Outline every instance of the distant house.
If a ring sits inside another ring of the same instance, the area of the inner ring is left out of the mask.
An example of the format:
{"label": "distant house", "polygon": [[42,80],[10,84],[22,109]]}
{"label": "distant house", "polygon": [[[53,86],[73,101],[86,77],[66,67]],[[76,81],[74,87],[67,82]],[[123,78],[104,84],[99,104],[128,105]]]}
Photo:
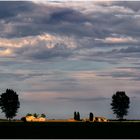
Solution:
{"label": "distant house", "polygon": [[37,119],[37,121],[41,122],[45,122],[46,120],[46,118],[40,117],[35,119]]}
{"label": "distant house", "polygon": [[107,118],[103,117],[94,117],[94,120],[92,121],[97,122],[108,122],[109,120]]}
{"label": "distant house", "polygon": [[82,121],[89,122],[89,118],[83,118]]}
{"label": "distant house", "polygon": [[26,121],[32,121],[36,118],[33,116],[26,116],[25,119],[26,117]]}
{"label": "distant house", "polygon": [[45,122],[46,120],[46,118],[40,117],[37,118],[33,116],[27,116],[25,117],[27,122]]}
{"label": "distant house", "polygon": [[[94,117],[92,122],[106,122],[110,121],[106,118],[104,117]],[[88,118],[81,119],[85,122],[91,122],[89,119],[90,118]]]}

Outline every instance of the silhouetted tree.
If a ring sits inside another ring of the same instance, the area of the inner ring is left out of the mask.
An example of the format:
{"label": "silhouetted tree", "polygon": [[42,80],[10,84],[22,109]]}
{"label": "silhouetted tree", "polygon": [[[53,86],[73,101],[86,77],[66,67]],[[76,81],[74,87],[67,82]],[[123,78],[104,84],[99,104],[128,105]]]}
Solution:
{"label": "silhouetted tree", "polygon": [[128,114],[128,111],[130,102],[129,98],[125,93],[124,91],[117,91],[116,94],[115,93],[112,97],[112,103],[111,104],[112,108],[111,108],[118,119],[123,120],[123,117]]}
{"label": "silhouetted tree", "polygon": [[2,110],[2,112],[4,112],[7,119],[11,120],[12,118],[16,116],[17,111],[20,106],[20,104],[17,93],[11,89],[7,89],[6,92],[1,94],[0,97],[0,106]]}
{"label": "silhouetted tree", "polygon": [[39,115],[36,113],[34,113],[33,116],[37,118]]}
{"label": "silhouetted tree", "polygon": [[74,120],[75,120],[79,121],[80,119],[80,113],[75,111],[74,114]]}
{"label": "silhouetted tree", "polygon": [[80,114],[81,113],[77,112],[77,120],[80,121]]}
{"label": "silhouetted tree", "polygon": [[74,120],[77,120],[77,112],[75,110],[74,115]]}
{"label": "silhouetted tree", "polygon": [[26,117],[22,117],[21,119],[22,120],[20,121],[27,122],[26,119]]}
{"label": "silhouetted tree", "polygon": [[27,116],[32,116],[32,114],[31,113],[27,113],[26,117]]}
{"label": "silhouetted tree", "polygon": [[90,112],[89,116],[89,120],[92,121],[93,121],[93,118],[94,116],[92,112]]}
{"label": "silhouetted tree", "polygon": [[45,118],[47,116],[45,114],[41,114],[41,117]]}

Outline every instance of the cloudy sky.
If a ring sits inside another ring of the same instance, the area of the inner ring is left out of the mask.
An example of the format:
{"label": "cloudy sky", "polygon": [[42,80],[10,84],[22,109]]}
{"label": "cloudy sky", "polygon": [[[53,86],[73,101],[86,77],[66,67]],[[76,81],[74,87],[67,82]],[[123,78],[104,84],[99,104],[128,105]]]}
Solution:
{"label": "cloudy sky", "polygon": [[[139,109],[140,103],[140,23],[140,2],[116,1],[103,1],[105,2],[89,1],[78,2],[70,1],[45,1],[36,0],[32,1],[12,2],[5,1],[5,2],[0,1],[0,92],[3,93],[7,87],[15,90],[19,95],[21,106],[17,117],[20,117],[29,113],[45,113],[48,118],[66,118],[73,117],[73,112],[78,110],[81,114],[81,117],[88,117],[89,112],[93,112],[95,116],[104,116],[108,118],[113,118],[115,117],[110,109],[111,97],[116,91],[125,91],[130,98],[131,103],[130,106],[128,118],[140,118],[140,113]],[[1,112],[0,116],[5,117]]]}

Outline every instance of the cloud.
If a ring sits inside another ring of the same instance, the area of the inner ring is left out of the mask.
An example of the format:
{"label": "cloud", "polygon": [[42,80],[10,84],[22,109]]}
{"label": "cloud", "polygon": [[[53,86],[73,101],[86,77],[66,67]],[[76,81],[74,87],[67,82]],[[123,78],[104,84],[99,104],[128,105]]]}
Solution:
{"label": "cloud", "polygon": [[[128,57],[128,55],[130,59],[137,58],[139,57],[139,48],[138,46],[133,46],[132,48],[132,44],[134,45],[138,45],[139,42],[137,40],[130,37],[121,38],[113,37],[108,37],[104,39],[95,39],[96,44],[98,44],[98,46],[90,46],[92,45],[90,44],[95,42],[89,38],[80,39],[76,39],[73,37],[62,36],[60,37],[56,34],[57,35],[49,34],[45,33],[45,34],[35,36],[31,36],[19,38],[9,39],[4,38],[0,38],[0,56],[3,57],[19,58],[21,59],[23,58],[27,60],[47,60],[60,59],[64,58],[74,60],[72,59],[78,60],[82,60],[105,61],[110,63],[115,62],[113,63],[118,62],[119,59]],[[112,44],[116,45],[116,47],[114,46],[111,48],[105,46],[108,44]],[[100,46],[104,47],[105,48],[100,48]],[[129,47],[125,47],[128,45],[129,43]],[[118,45],[122,45],[119,48]],[[86,46],[83,45],[85,44]]]}
{"label": "cloud", "polygon": [[140,51],[140,47],[138,46],[132,46],[134,47],[129,47],[120,49],[119,52],[122,53],[131,53],[129,54],[134,53],[139,53]]}
{"label": "cloud", "polygon": [[[6,8],[6,9],[2,8],[4,13],[6,13],[6,11],[4,12],[8,8],[13,10],[12,11],[13,15],[9,15],[9,17],[5,14],[3,18],[1,14],[1,26],[2,28],[1,37],[19,37],[36,35],[41,34],[44,32],[58,33],[64,35],[65,33],[69,34],[73,34],[74,28],[78,31],[76,32],[80,34],[80,29],[82,28],[76,29],[75,27],[78,22],[79,24],[84,23],[87,18],[87,17],[77,10],[75,10],[72,8],[61,6],[61,7],[53,5],[47,4],[49,5],[40,5],[29,2],[23,2],[19,3],[14,2],[15,5],[19,6],[15,6],[11,5],[14,4],[11,2],[3,2],[2,4],[1,2],[1,7],[6,7]],[[26,10],[20,10],[25,7]],[[71,30],[73,31],[69,33],[70,29]],[[6,29],[10,28],[9,29],[9,30]]]}
{"label": "cloud", "polygon": [[[61,2],[57,3],[53,2],[49,2],[46,4],[41,4],[29,2],[20,2],[22,3],[15,2],[12,4],[9,2],[0,2],[2,12],[0,16],[0,28],[2,29],[0,35],[0,54],[1,58],[15,58],[19,60],[27,61],[32,61],[36,62],[37,60],[41,61],[64,60],[71,60],[91,62],[93,61],[107,65],[106,62],[112,64],[113,67],[116,64],[128,64],[136,62],[139,58],[139,28],[139,20],[138,16],[134,16],[139,14],[138,7],[134,9],[134,5],[138,5],[138,2],[129,3],[115,2],[85,2],[84,4],[81,2]],[[11,9],[11,13],[8,12],[7,8]],[[3,14],[6,9],[7,13],[5,15]]]}
{"label": "cloud", "polygon": [[6,56],[13,57],[19,57],[29,59],[47,59],[59,57],[61,58],[66,57],[64,58],[69,57],[70,54],[71,56],[72,50],[76,47],[76,43],[73,38],[65,37],[61,37],[61,38],[57,36],[48,34],[41,34],[43,35],[24,37],[20,38],[10,39],[0,38],[0,48],[1,46],[0,55],[2,57]]}
{"label": "cloud", "polygon": [[[19,37],[36,36],[45,32],[48,34],[57,34],[58,36],[62,36],[75,37],[77,41],[81,46],[90,47],[97,46],[95,47],[107,46],[111,44],[116,45],[125,45],[137,43],[138,44],[137,40],[139,40],[138,35],[137,29],[139,28],[139,22],[138,17],[134,18],[129,18],[132,17],[137,13],[131,7],[132,3],[128,3],[129,6],[122,3],[122,5],[118,2],[94,2],[62,2],[57,3],[53,2],[47,2],[47,4],[41,4],[29,2],[15,3],[15,5],[5,2],[1,3],[1,7],[11,8],[14,12],[13,16],[6,16],[5,14],[6,19],[1,18],[0,22],[1,26],[1,37],[8,37],[12,38]],[[118,34],[118,36],[110,36],[113,34]],[[122,18],[119,15],[123,16],[128,15]],[[20,10],[24,8],[27,10]],[[14,6],[18,4],[20,6]],[[85,41],[79,41],[83,39]],[[88,39],[86,40],[86,36]]]}
{"label": "cloud", "polygon": [[71,23],[76,23],[76,24],[84,22],[83,23],[88,19],[84,16],[83,15],[83,14],[78,11],[74,11],[76,10],[65,8],[67,9],[64,9],[54,12],[51,14],[50,13],[50,17],[49,22],[52,23],[57,23],[55,22],[59,23],[60,21],[60,23],[67,22],[73,24]]}
{"label": "cloud", "polygon": [[1,72],[0,74],[1,78],[1,82],[2,80],[3,82],[6,81],[11,81],[9,82],[14,81],[15,82],[19,81],[23,82],[23,81],[28,79],[28,80],[33,78],[33,79],[37,77],[40,77],[48,75],[46,72],[46,74],[44,73],[36,73],[32,72],[28,73],[30,72],[26,73],[26,71],[19,71],[11,72],[11,73],[7,71],[8,72]]}
{"label": "cloud", "polygon": [[33,48],[28,46],[23,47],[18,49],[15,49],[14,53],[19,57],[21,56],[25,58],[32,59],[40,60],[40,59],[44,60],[42,59],[60,58],[58,57],[62,58],[66,58],[70,56],[68,55],[71,55],[71,49],[67,47],[68,46],[64,43],[61,43],[59,42],[53,45],[51,43],[50,47],[49,44],[45,44],[41,42],[33,46]]}
{"label": "cloud", "polygon": [[92,102],[95,101],[102,101],[107,100],[110,98],[102,97],[88,98],[84,98],[78,97],[74,98],[70,97],[57,97],[56,99],[70,101],[74,101],[83,102],[83,101],[87,102],[92,101]]}
{"label": "cloud", "polygon": [[131,9],[136,12],[138,12],[140,9],[139,7],[140,5],[139,1],[134,1],[136,2],[130,1],[120,1],[118,2],[117,0],[116,2],[112,2],[116,4],[114,5],[123,6],[124,8],[128,8]]}
{"label": "cloud", "polygon": [[[8,19],[1,19],[1,25],[2,29],[1,36],[4,37],[13,37],[13,35],[17,37],[34,35],[41,34],[44,32],[54,33],[54,32],[59,34],[66,35],[83,36],[94,36],[98,37],[98,35],[102,35],[104,30],[106,34],[107,32],[111,32],[109,28],[109,27],[112,28],[112,26],[117,20],[117,24],[118,23],[122,21],[122,19],[115,17],[114,16],[114,15],[119,14],[123,15],[124,14],[134,14],[134,12],[130,9],[126,7],[118,6],[116,6],[114,2],[114,4],[106,4],[106,2],[102,3],[94,2],[71,2],[71,4],[68,2],[61,2],[56,4],[53,2],[49,2],[46,4],[39,4],[28,2],[15,3],[16,6],[7,2],[7,3],[2,2],[0,6],[8,8],[12,10],[13,15],[5,16]],[[106,17],[109,17],[112,22],[113,23],[109,23],[106,19],[109,19]],[[3,13],[8,10],[3,8]],[[100,28],[98,28],[99,23],[100,24],[101,24]],[[116,26],[117,28],[116,32],[117,31],[119,31],[118,27]],[[22,10],[23,8],[27,10]],[[10,29],[7,31],[8,27]],[[88,24],[88,29],[87,26],[87,22]]]}
{"label": "cloud", "polygon": [[100,41],[103,41],[105,43],[117,43],[115,44],[120,43],[136,43],[137,41],[138,40],[131,38],[133,37],[117,37],[119,38],[115,37],[107,37],[103,40]]}
{"label": "cloud", "polygon": [[112,77],[113,78],[120,79],[124,80],[122,79],[126,80],[139,81],[140,79],[140,75],[139,77],[140,73],[139,68],[135,67],[117,67],[119,68],[115,68],[109,71],[99,72],[98,71],[97,76]]}

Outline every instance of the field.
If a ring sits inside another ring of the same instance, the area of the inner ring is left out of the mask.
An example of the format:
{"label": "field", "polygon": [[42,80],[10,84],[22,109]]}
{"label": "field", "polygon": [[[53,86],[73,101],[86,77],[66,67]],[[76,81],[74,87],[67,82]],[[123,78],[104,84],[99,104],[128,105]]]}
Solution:
{"label": "field", "polygon": [[24,139],[29,138],[33,138],[31,139],[37,138],[60,139],[64,138],[67,139],[71,138],[71,139],[75,138],[76,139],[88,139],[90,138],[95,139],[93,138],[100,139],[104,139],[108,138],[115,139],[124,138],[128,139],[133,138],[140,138],[140,123],[139,121],[137,122],[109,122],[105,123],[85,122],[41,122],[43,123],[35,122],[0,122],[0,138],[22,138]]}

